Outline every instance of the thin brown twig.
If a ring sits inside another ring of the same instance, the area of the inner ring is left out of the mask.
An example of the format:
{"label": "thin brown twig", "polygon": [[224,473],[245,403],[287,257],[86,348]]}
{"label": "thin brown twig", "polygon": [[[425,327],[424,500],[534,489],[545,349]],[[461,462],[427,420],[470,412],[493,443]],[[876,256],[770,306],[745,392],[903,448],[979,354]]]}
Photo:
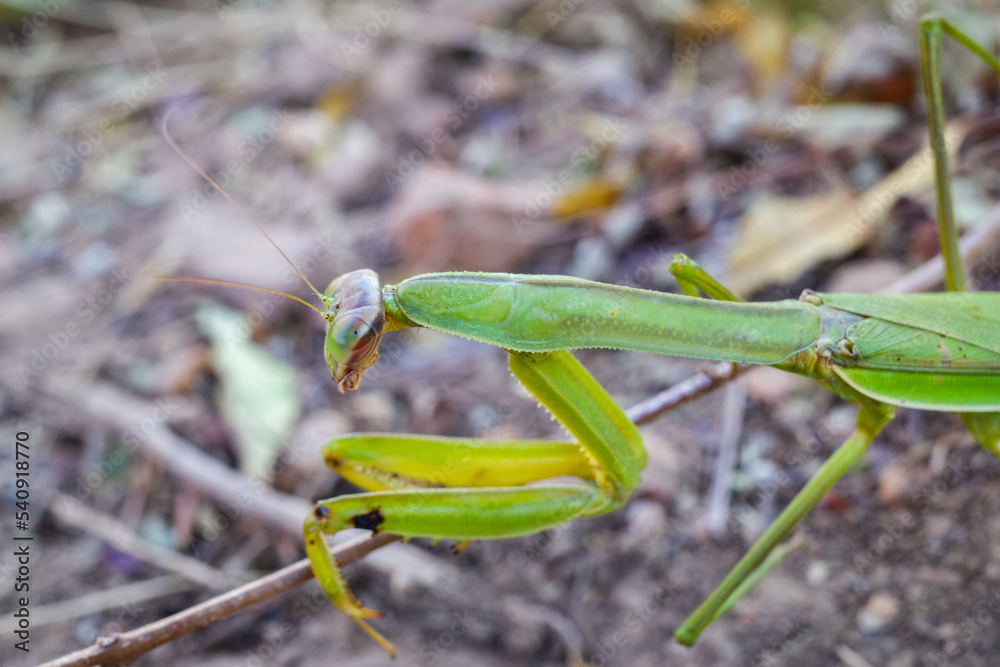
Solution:
{"label": "thin brown twig", "polygon": [[174,572],[213,591],[225,590],[239,582],[202,561],[153,544],[139,537],[121,521],[91,509],[79,501],[65,494],[59,493],[48,503],[48,510],[63,523],[88,532],[107,544],[167,571]]}
{"label": "thin brown twig", "polygon": [[664,413],[704,395],[723,385],[751,367],[727,362],[718,362],[706,368],[683,381],[637,404],[626,411],[626,415],[638,425],[649,423]]}
{"label": "thin brown twig", "polygon": [[[129,632],[99,639],[95,645],[46,663],[42,667],[83,667],[105,663],[131,661],[154,648],[230,615],[246,607],[276,596],[312,578],[312,569],[307,559],[290,566],[177,614]],[[728,363],[717,363],[628,410],[627,415],[638,424],[648,423],[668,410],[693,400],[719,387],[751,367]],[[968,263],[980,260],[1000,236],[1000,206],[999,204],[961,245],[962,258]],[[884,291],[901,293],[928,289],[941,279],[941,262],[937,257],[919,267]],[[339,564],[348,564],[400,538],[387,534],[379,534],[371,538],[363,537],[333,549],[334,555]],[[266,492],[282,501],[284,512],[260,514],[284,529],[288,528],[286,512],[292,509],[285,503],[294,500],[277,492]],[[241,475],[228,469],[175,436],[174,444],[188,447],[196,454],[215,463],[226,471],[226,484],[249,488],[248,484],[234,480]],[[192,470],[191,463],[170,462],[171,453],[156,449],[156,457],[166,457],[170,469],[185,479]],[[120,418],[112,411],[100,415],[110,423],[121,427]],[[205,477],[199,473],[190,480],[200,487]]]}
{"label": "thin brown twig", "polygon": [[[92,646],[45,663],[40,667],[85,667],[107,663],[127,663],[157,647],[233,614],[240,610],[289,590],[311,579],[313,575],[309,561],[304,559],[291,565],[227,593],[218,596],[181,612],[131,631],[100,638]],[[340,565],[354,562],[373,550],[398,540],[397,535],[381,534],[370,538],[366,536],[332,549],[334,556]]]}
{"label": "thin brown twig", "polygon": [[[71,621],[109,610],[121,610],[124,601],[134,606],[145,601],[184,591],[202,591],[204,586],[177,574],[169,574],[158,577],[133,582],[99,590],[73,598],[41,605],[31,609],[31,629],[36,630],[44,626]],[[12,618],[0,621],[0,635],[6,636],[18,629]]]}

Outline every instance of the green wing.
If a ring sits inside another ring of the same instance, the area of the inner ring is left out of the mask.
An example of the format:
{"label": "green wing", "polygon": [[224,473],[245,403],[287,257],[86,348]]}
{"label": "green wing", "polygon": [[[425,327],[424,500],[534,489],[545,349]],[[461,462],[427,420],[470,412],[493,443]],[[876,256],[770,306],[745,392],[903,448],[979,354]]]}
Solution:
{"label": "green wing", "polygon": [[988,350],[1000,355],[1000,292],[945,292],[925,294],[892,295],[820,294],[823,304],[848,312],[940,335]]}
{"label": "green wing", "polygon": [[858,355],[857,362],[848,364],[860,368],[900,371],[906,370],[920,372],[932,371],[948,374],[1000,373],[1000,353],[949,335],[884,320],[878,317],[871,317],[855,323],[847,328],[846,335],[853,342]]}
{"label": "green wing", "polygon": [[820,294],[824,305],[869,318],[848,326],[846,335],[854,344],[859,357],[848,365],[835,365],[833,371],[856,389],[875,399],[897,405],[929,410],[968,412],[987,412],[1000,410],[1000,293],[979,292],[975,293],[941,293],[914,295],[872,295]]}
{"label": "green wing", "polygon": [[855,389],[872,398],[890,404],[926,410],[956,412],[989,412],[1000,411],[1000,374],[950,374],[904,371],[894,371],[834,366],[833,371]]}

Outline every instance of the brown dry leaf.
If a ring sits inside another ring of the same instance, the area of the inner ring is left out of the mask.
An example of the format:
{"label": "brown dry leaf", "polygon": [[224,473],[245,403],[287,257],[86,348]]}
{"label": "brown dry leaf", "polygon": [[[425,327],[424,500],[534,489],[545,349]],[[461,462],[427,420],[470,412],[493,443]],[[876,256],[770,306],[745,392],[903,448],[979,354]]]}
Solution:
{"label": "brown dry leaf", "polygon": [[894,283],[902,278],[907,273],[905,265],[900,262],[883,258],[872,258],[853,262],[837,270],[831,277],[825,291],[843,293],[874,293],[886,286]]}
{"label": "brown dry leaf", "polygon": [[807,378],[766,366],[761,366],[750,369],[742,376],[749,396],[756,401],[769,405],[777,405],[784,401],[792,393],[808,391],[815,386],[814,382]]}
{"label": "brown dry leaf", "polygon": [[[751,204],[742,219],[739,233],[730,253],[731,273],[726,282],[735,292],[746,294],[768,284],[790,282],[820,261],[849,254],[867,242],[876,226],[881,223],[899,198],[919,192],[933,183],[933,164],[929,148],[925,148],[881,181],[860,196],[842,187],[826,193],[804,197],[762,197]],[[951,160],[964,132],[955,125],[946,131],[946,144]]]}
{"label": "brown dry leaf", "polygon": [[786,16],[776,12],[759,11],[749,15],[749,20],[739,21],[736,42],[739,49],[754,67],[762,80],[767,81],[775,79],[787,70],[787,50],[792,36]]}
{"label": "brown dry leaf", "polygon": [[502,184],[446,167],[431,165],[422,168],[407,179],[385,218],[394,245],[403,260],[399,271],[404,274],[443,270],[513,271],[543,244],[556,238],[561,232],[559,226],[551,223],[549,209],[554,198],[539,184]]}
{"label": "brown dry leaf", "polygon": [[269,479],[273,464],[301,411],[301,404],[297,391],[295,368],[286,361],[274,357],[246,336],[246,321],[237,312],[207,303],[196,312],[196,319],[212,343],[212,362],[221,383],[219,398],[220,410],[240,446],[241,469],[248,475]]}
{"label": "brown dry leaf", "polygon": [[831,91],[841,101],[859,101],[909,105],[916,92],[917,79],[912,70],[916,41],[911,34],[902,30],[885,30],[885,24],[862,22],[848,28],[838,39],[836,45],[825,62],[822,87]]}
{"label": "brown dry leaf", "polygon": [[695,6],[684,18],[682,23],[678,26],[682,37],[698,38],[700,34],[707,32],[715,36],[726,34],[743,29],[753,21],[753,15],[747,11],[746,4],[722,0]]}

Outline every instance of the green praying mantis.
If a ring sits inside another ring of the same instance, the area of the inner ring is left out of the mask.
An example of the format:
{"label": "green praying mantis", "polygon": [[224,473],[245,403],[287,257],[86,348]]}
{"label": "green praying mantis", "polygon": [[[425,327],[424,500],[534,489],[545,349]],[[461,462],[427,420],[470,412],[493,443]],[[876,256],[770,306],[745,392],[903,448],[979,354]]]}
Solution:
{"label": "green praying mantis", "polygon": [[[637,427],[568,349],[607,348],[770,366],[811,378],[859,408],[855,429],[717,587],[674,634],[686,646],[745,593],[772,565],[771,555],[787,535],[859,458],[900,406],[957,413],[980,444],[1000,459],[1000,294],[966,292],[954,223],[943,133],[943,109],[939,65],[943,35],[949,35],[1000,73],[1000,61],[939,15],[928,15],[920,21],[921,58],[935,171],[939,229],[947,292],[921,295],[879,295],[804,293],[800,299],[766,303],[744,303],[690,259],[678,255],[670,268],[684,296],[555,276],[478,273],[425,274],[382,287],[375,272],[361,269],[335,278],[319,297],[326,322],[325,358],[341,391],[357,389],[364,371],[377,361],[382,334],[409,327],[425,327],[504,348],[512,373],[567,430],[574,439],[504,441],[362,432],[331,440],[322,451],[327,465],[368,492],[319,501],[304,523],[306,552],[318,581],[331,601],[391,654],[394,646],[368,623],[379,614],[362,606],[349,589],[324,537],[351,527],[412,537],[466,541],[530,535],[572,519],[607,513],[622,507],[637,486],[647,456]],[[560,476],[576,476],[580,483],[542,483]]]}

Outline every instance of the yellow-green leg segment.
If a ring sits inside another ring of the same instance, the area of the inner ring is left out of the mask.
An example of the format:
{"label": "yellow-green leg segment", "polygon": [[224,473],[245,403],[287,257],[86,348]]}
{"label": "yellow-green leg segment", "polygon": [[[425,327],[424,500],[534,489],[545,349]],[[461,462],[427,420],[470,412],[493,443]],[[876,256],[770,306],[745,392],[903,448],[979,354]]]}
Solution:
{"label": "yellow-green leg segment", "polygon": [[[384,490],[320,501],[304,524],[306,550],[318,582],[332,602],[391,653],[392,645],[365,621],[379,615],[359,605],[346,584],[323,536],[353,527],[413,537],[460,540],[505,538],[535,533],[575,518],[608,512],[621,507],[636,485],[647,456],[636,427],[583,366],[566,350],[541,354],[509,353],[509,366],[516,377],[567,429],[578,443],[527,441],[520,443],[492,443],[481,440],[382,435],[352,436],[332,441],[324,451],[328,462],[362,487]],[[580,484],[508,486],[570,473],[586,481]],[[426,488],[431,484],[446,484],[444,488]]]}

